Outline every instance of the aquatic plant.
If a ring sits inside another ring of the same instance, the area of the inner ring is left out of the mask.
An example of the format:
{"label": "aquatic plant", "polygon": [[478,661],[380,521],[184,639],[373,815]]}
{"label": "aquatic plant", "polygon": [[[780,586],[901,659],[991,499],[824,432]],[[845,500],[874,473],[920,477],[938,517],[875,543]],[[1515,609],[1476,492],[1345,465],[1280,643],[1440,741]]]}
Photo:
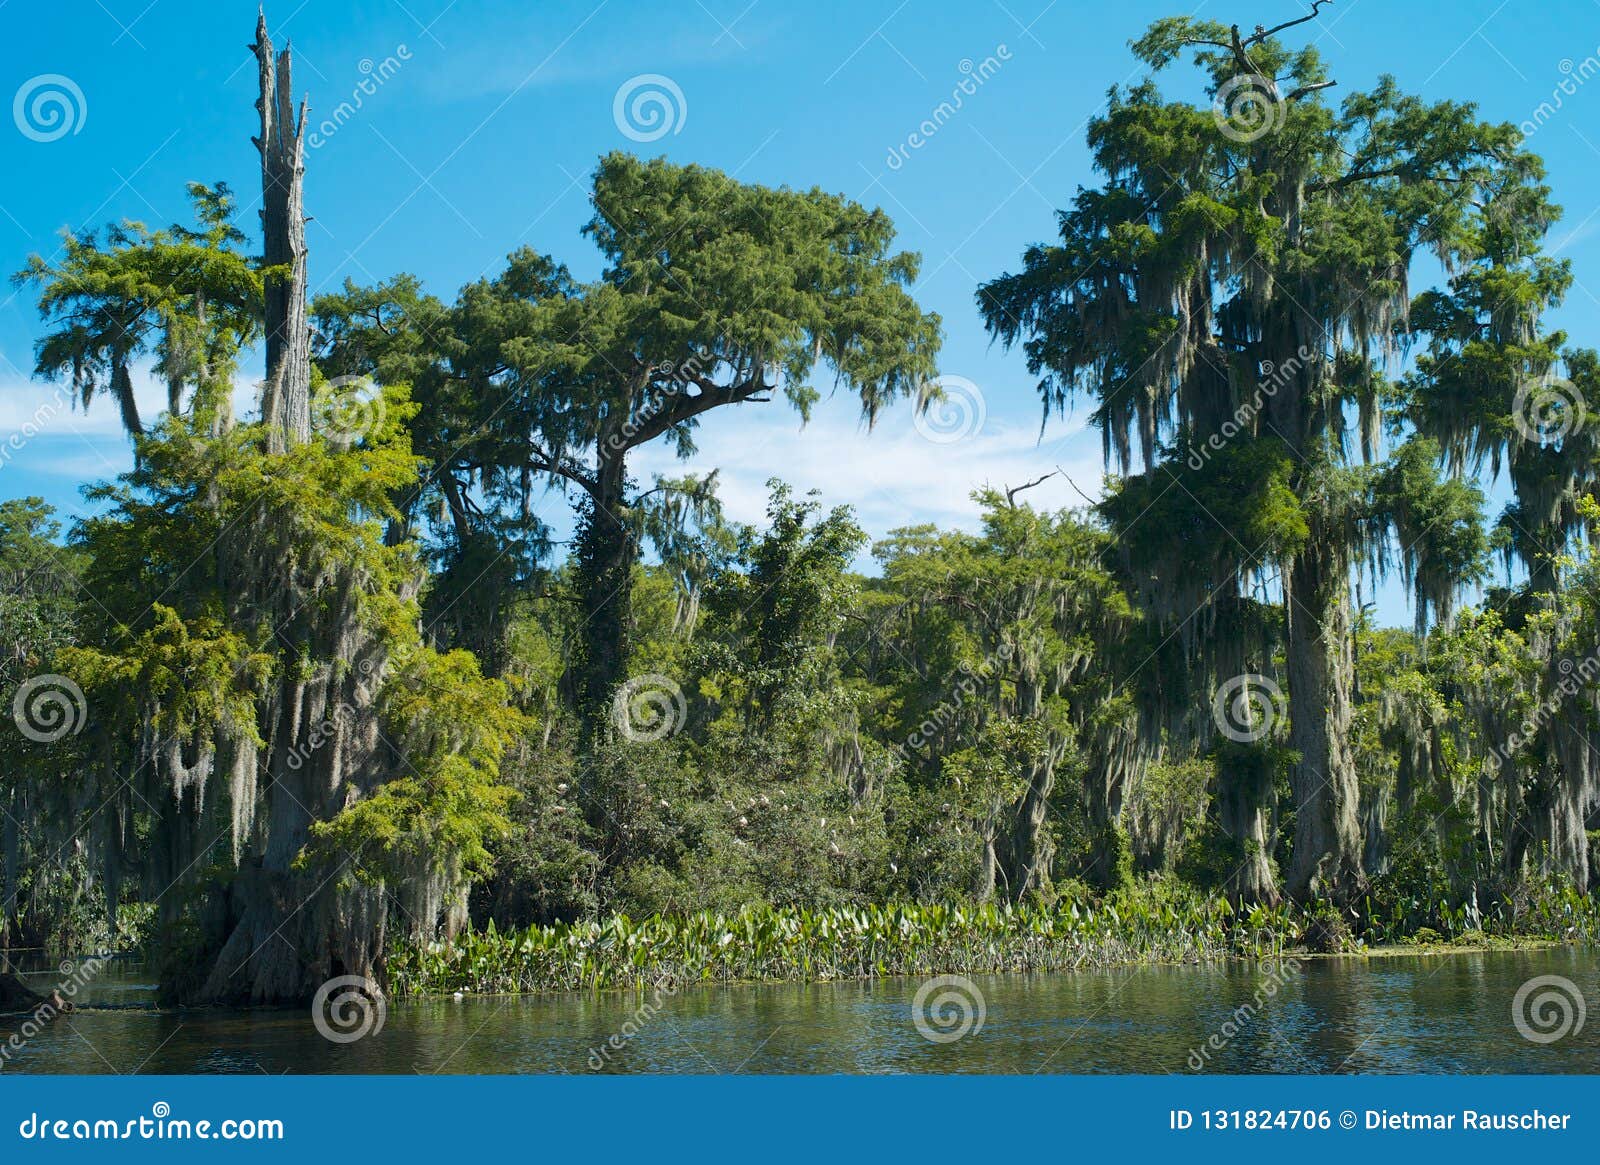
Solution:
{"label": "aquatic plant", "polygon": [[669,976],[684,982],[819,981],[960,971],[964,973],[1065,971],[1140,963],[1185,963],[1281,948],[1294,933],[1292,907],[1258,907],[1238,912],[1224,900],[1133,891],[1098,901],[1080,897],[1045,906],[1007,903],[909,904],[786,909],[752,905],[736,912],[633,919],[624,916],[502,933],[493,926],[444,942],[395,951],[388,963],[392,991],[402,994],[462,991],[486,993],[592,989],[643,985]]}

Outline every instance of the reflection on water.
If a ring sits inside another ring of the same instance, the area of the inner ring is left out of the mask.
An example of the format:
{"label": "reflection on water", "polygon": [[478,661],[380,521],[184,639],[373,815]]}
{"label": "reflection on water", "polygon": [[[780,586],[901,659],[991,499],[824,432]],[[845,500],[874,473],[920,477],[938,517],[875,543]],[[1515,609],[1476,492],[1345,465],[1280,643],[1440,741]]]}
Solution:
{"label": "reflection on water", "polygon": [[[2,1071],[210,1073],[550,1073],[604,1071],[629,1072],[884,1073],[933,1072],[1184,1073],[1213,1034],[1234,1032],[1205,1056],[1205,1071],[1228,1073],[1421,1072],[1474,1073],[1579,1073],[1600,1070],[1600,975],[1594,951],[1565,948],[1550,951],[1307,961],[1268,993],[1269,968],[1244,964],[975,979],[986,1009],[981,1027],[955,1042],[935,1043],[920,1034],[911,1012],[919,981],[687,988],[651,1007],[650,993],[418,1000],[390,1002],[382,1031],[344,1046],[320,1038],[306,1009],[158,1011],[144,966],[113,962],[78,995],[80,1013],[57,1022],[9,1055]],[[1538,975],[1560,975],[1576,984],[1596,1013],[1582,1029],[1545,1046],[1522,1039],[1513,1023],[1512,1002],[1520,985]],[[21,1024],[18,1017],[0,1017],[0,1044]],[[48,988],[57,971],[28,975],[36,987]]]}

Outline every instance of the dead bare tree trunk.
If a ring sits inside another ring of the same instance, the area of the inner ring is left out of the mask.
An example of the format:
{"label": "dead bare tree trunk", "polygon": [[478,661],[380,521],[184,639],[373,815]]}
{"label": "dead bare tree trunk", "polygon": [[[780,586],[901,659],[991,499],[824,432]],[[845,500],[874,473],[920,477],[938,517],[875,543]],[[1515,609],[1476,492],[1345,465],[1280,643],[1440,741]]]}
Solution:
{"label": "dead bare tree trunk", "polygon": [[[352,878],[347,862],[328,874],[295,866],[314,823],[332,819],[351,798],[380,781],[376,694],[387,665],[384,647],[356,616],[360,593],[374,584],[354,567],[284,553],[286,515],[261,510],[253,523],[235,523],[217,552],[231,567],[228,582],[235,619],[242,625],[264,624],[302,655],[299,663],[287,665],[259,710],[264,753],[249,756],[252,834],[231,881],[214,888],[206,937],[214,956],[177,995],[202,1002],[286,1002],[306,999],[331,975],[377,975],[384,945],[386,906],[382,890]],[[254,140],[262,159],[264,257],[273,274],[265,282],[267,377],[261,403],[269,451],[278,454],[310,440],[310,343],[307,323],[302,134],[307,105],[292,110],[290,50],[274,55],[263,14],[251,49],[259,60],[261,137]],[[325,602],[310,602],[313,588]]]}
{"label": "dead bare tree trunk", "polygon": [[265,280],[266,379],[262,397],[262,414],[274,452],[310,439],[310,346],[306,299],[307,277],[303,188],[303,135],[307,104],[303,100],[297,117],[293,106],[290,46],[275,58],[263,11],[259,17],[252,51],[258,60],[261,93],[256,104],[260,117],[261,135],[253,140],[262,160],[264,265],[277,271]]}

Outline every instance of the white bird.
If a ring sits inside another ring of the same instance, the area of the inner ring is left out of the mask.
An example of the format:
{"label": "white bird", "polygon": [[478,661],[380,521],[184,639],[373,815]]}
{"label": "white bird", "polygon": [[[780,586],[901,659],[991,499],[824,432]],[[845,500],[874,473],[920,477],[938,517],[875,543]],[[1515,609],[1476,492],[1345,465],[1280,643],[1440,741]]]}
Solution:
{"label": "white bird", "polygon": [[464,1000],[464,992],[458,990],[453,993],[452,999],[458,1002]]}

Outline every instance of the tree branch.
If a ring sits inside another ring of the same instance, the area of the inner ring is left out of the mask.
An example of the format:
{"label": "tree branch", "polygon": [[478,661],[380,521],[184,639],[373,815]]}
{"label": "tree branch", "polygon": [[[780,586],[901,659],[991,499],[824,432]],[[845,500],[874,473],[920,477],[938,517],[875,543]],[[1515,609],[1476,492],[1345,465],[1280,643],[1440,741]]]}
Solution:
{"label": "tree branch", "polygon": [[1250,38],[1243,42],[1245,47],[1260,43],[1280,32],[1316,19],[1322,6],[1332,3],[1334,0],[1313,0],[1311,13],[1301,17],[1287,21],[1271,28],[1263,28],[1259,26]]}
{"label": "tree branch", "polygon": [[1297,100],[1314,92],[1336,86],[1337,80],[1329,80],[1322,82],[1305,85],[1294,90],[1283,100],[1287,103]]}
{"label": "tree branch", "polygon": [[622,444],[623,451],[645,444],[671,429],[716,407],[757,399],[756,394],[772,389],[760,372],[724,387],[703,376],[688,376],[687,380],[701,390],[696,396],[676,395],[669,406],[645,419]]}
{"label": "tree branch", "polygon": [[[1308,187],[1308,191],[1316,192],[1341,189],[1362,182],[1394,177],[1403,177],[1409,172],[1405,166],[1393,166],[1381,169],[1353,171],[1337,179],[1317,183]],[[1459,184],[1468,180],[1460,175],[1445,175],[1431,174],[1421,176],[1423,181],[1450,184]]]}
{"label": "tree branch", "polygon": [[1094,499],[1089,497],[1076,483],[1067,473],[1058,466],[1057,471],[1071,484],[1073,488],[1092,508],[1100,504]]}
{"label": "tree branch", "polygon": [[1062,472],[1058,469],[1016,487],[1009,487],[1005,491],[1008,507],[1015,508],[1015,499],[1017,495],[1039,485]]}
{"label": "tree branch", "polygon": [[535,447],[524,468],[571,482],[581,488],[595,500],[599,502],[598,484],[591,475],[569,461],[557,458],[545,451]]}

